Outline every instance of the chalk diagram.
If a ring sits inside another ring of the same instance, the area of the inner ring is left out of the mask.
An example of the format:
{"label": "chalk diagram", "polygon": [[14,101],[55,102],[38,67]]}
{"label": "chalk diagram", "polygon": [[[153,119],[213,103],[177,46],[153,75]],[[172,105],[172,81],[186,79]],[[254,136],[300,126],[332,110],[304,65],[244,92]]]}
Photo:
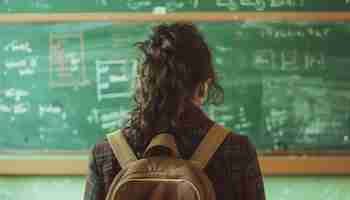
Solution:
{"label": "chalk diagram", "polygon": [[84,44],[83,33],[50,33],[49,46],[50,51],[49,72],[49,86],[54,88],[61,87],[76,87],[88,85],[90,82],[87,78],[87,74],[86,69],[84,52],[85,52]]}
{"label": "chalk diagram", "polygon": [[[128,105],[131,100],[133,88],[134,87],[132,81],[136,73],[137,60],[119,59],[102,59],[100,60],[96,60],[96,91],[98,104],[101,105],[91,109],[88,117],[86,118],[89,124],[98,124],[100,128],[106,131],[111,131],[122,126],[128,114]],[[118,101],[120,104],[113,106],[104,106],[114,101]]]}
{"label": "chalk diagram", "polygon": [[132,86],[131,82],[133,79],[133,75],[137,73],[135,72],[136,68],[136,61],[129,61],[125,59],[117,59],[113,60],[96,60],[96,68],[97,98],[99,102],[104,99],[127,98],[131,98],[132,94]]}

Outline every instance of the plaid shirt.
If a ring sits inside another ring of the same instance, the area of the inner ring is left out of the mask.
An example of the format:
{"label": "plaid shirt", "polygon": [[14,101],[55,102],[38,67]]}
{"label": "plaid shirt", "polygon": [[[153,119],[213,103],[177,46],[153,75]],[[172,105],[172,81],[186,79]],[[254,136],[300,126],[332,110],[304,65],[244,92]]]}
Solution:
{"label": "plaid shirt", "polygon": [[[218,200],[265,200],[265,195],[262,175],[257,158],[256,150],[253,144],[244,136],[232,133],[225,140],[213,156],[205,169],[205,171],[213,184],[216,194]],[[107,194],[109,188],[114,178],[121,169],[106,139],[93,147],[90,154],[88,174],[86,180],[83,200],[104,200]],[[198,107],[193,104],[189,104],[186,108],[180,124],[176,129],[175,137],[178,149],[184,159],[189,159],[198,145],[214,122],[208,118],[206,114]],[[126,137],[128,142],[138,157],[140,158],[145,148],[140,144],[139,135],[133,130],[126,128],[122,132]]]}

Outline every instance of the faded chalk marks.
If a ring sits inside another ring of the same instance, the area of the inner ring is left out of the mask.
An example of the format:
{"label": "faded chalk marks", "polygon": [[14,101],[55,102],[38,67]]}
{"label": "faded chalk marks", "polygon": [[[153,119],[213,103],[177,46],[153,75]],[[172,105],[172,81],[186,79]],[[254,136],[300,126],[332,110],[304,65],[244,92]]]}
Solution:
{"label": "faded chalk marks", "polygon": [[75,87],[84,86],[90,83],[89,82],[86,72],[85,58],[84,41],[82,33],[74,34],[76,33],[50,33],[50,55],[49,70],[50,76],[49,83],[50,87]]}
{"label": "faded chalk marks", "polygon": [[136,68],[136,61],[132,61],[124,59],[120,59],[116,60],[96,60],[96,81],[97,97],[98,101],[105,99],[131,98],[132,94],[131,85],[134,75],[133,72],[136,71],[132,68]]}
{"label": "faded chalk marks", "polygon": [[105,108],[97,109],[95,108],[91,110],[89,115],[86,118],[89,123],[92,124],[98,125],[101,129],[107,132],[108,131],[115,130],[116,128],[120,128],[124,125],[125,121],[126,119],[127,121],[128,112],[130,112],[128,108],[123,106],[119,106],[119,108],[113,107],[115,108]]}

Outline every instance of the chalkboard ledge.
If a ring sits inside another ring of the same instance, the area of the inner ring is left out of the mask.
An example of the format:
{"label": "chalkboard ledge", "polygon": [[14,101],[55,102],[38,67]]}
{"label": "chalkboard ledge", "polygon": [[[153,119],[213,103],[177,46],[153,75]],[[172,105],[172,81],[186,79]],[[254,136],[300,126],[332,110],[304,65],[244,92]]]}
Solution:
{"label": "chalkboard ledge", "polygon": [[88,152],[86,151],[78,152],[74,151],[60,152],[23,152],[0,152],[0,175],[85,175],[87,171]]}
{"label": "chalkboard ledge", "polygon": [[[0,153],[0,175],[8,176],[15,175],[39,175],[37,176],[66,175],[83,176],[87,174],[88,158],[88,152],[66,152],[62,153],[56,152],[49,152],[45,153],[25,153]],[[350,175],[350,154],[336,155],[267,155],[261,154],[259,157],[259,161],[262,171],[265,176],[288,175]]]}
{"label": "chalkboard ledge", "polygon": [[259,156],[259,160],[262,170],[263,174],[268,176],[279,175],[350,175],[350,154],[346,155],[306,155],[287,155],[283,156],[279,155],[265,155]]}

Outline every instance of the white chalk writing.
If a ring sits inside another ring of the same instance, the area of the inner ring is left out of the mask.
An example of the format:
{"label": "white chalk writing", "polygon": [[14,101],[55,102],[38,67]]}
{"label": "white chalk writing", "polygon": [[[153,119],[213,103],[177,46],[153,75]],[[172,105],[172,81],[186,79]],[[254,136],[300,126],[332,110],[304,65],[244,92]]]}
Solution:
{"label": "white chalk writing", "polygon": [[4,90],[4,96],[9,98],[13,98],[16,102],[21,101],[22,97],[25,97],[30,95],[30,92],[25,90],[13,88],[8,88],[10,89]]}
{"label": "white chalk writing", "polygon": [[10,106],[4,104],[0,104],[0,112],[6,113],[10,113],[12,109],[11,108]]}
{"label": "white chalk writing", "polygon": [[230,10],[238,10],[239,8],[238,2],[237,4],[236,1],[232,0],[216,0],[216,5],[219,7],[224,7],[229,9]]}
{"label": "white chalk writing", "polygon": [[[136,65],[135,61],[130,61],[123,59],[116,60],[96,60],[96,73],[97,95],[98,101],[101,101],[102,99],[125,98],[130,98],[132,94],[131,91],[132,86],[131,81],[135,71]],[[117,86],[121,86],[120,89],[115,88],[112,86]]]}
{"label": "white chalk writing", "polygon": [[87,120],[90,124],[94,123],[98,124],[96,123],[99,123],[99,118],[98,114],[99,112],[97,108],[92,108],[89,114],[86,118]]}
{"label": "white chalk writing", "polygon": [[34,0],[33,5],[35,8],[40,9],[46,9],[50,8],[49,0]]}
{"label": "white chalk writing", "polygon": [[39,104],[38,107],[38,109],[39,117],[42,118],[46,115],[49,115],[56,116],[62,120],[66,120],[67,118],[67,113],[63,110],[64,109],[60,106],[49,104],[43,105]]}
{"label": "white chalk writing", "polygon": [[209,106],[209,111],[208,111],[210,118],[225,126],[227,122],[232,122],[233,118],[234,119],[231,113],[231,107],[226,105],[224,106],[219,107],[213,106]]}
{"label": "white chalk writing", "polygon": [[30,106],[29,103],[18,103],[20,104],[15,104],[13,107],[13,113],[16,114],[20,114],[24,113],[28,111]]}
{"label": "white chalk writing", "polygon": [[107,130],[118,128],[119,128],[123,125],[122,124],[126,118],[128,113],[128,110],[124,107],[119,105],[119,109],[111,108],[103,108],[99,109],[95,108],[91,110],[89,115],[87,119],[90,124],[94,123],[95,124],[100,124],[101,128]]}
{"label": "white chalk writing", "polygon": [[305,2],[304,1],[306,0],[271,0],[270,3],[270,7],[300,7],[304,6]]}
{"label": "white chalk writing", "polygon": [[50,104],[51,105],[39,105],[39,115],[41,116],[45,114],[46,113],[60,114],[62,111],[61,107],[57,106],[54,106]]}
{"label": "white chalk writing", "polygon": [[127,4],[130,9],[135,10],[139,10],[139,9],[151,6],[152,2],[150,1],[138,1],[130,2],[130,0]]}
{"label": "white chalk writing", "polygon": [[261,38],[272,39],[288,39],[303,38],[307,37],[318,38],[324,39],[322,38],[327,38],[331,32],[331,29],[327,27],[317,27],[319,28],[313,27],[301,27],[295,26],[297,27],[289,27],[275,28],[277,27],[271,28],[265,28],[259,31]]}
{"label": "white chalk writing", "polygon": [[38,63],[38,56],[32,56],[34,57],[30,57],[17,61],[5,61],[5,67],[10,70],[12,69],[27,68],[33,68],[37,67]]}
{"label": "white chalk writing", "polygon": [[30,43],[28,41],[20,42],[16,40],[14,40],[12,41],[4,47],[4,51],[17,52],[23,51],[24,52],[28,53],[32,53],[33,50],[32,49],[30,46]]}
{"label": "white chalk writing", "polygon": [[96,4],[98,5],[107,6],[108,4],[107,0],[96,0]]}
{"label": "white chalk writing", "polygon": [[254,7],[256,10],[261,11],[265,9],[267,5],[266,4],[265,0],[240,0],[240,4],[241,6],[245,6]]}
{"label": "white chalk writing", "polygon": [[276,51],[272,49],[264,49],[256,51],[254,57],[256,66],[260,69],[269,70],[292,71],[305,71],[313,69],[317,69],[319,71],[325,70],[326,60],[326,55],[322,52],[305,52],[299,51],[295,49],[285,50]]}
{"label": "white chalk writing", "polygon": [[154,7],[152,12],[154,13],[152,14],[166,14],[167,12],[167,8],[162,6],[156,6],[158,7]]}
{"label": "white chalk writing", "polygon": [[[0,112],[4,113],[8,113],[18,115],[23,114],[29,111],[30,109],[30,104],[28,102],[22,103],[24,102],[18,102],[20,103],[11,104],[13,105],[0,104]],[[14,120],[16,118],[12,116]]]}

